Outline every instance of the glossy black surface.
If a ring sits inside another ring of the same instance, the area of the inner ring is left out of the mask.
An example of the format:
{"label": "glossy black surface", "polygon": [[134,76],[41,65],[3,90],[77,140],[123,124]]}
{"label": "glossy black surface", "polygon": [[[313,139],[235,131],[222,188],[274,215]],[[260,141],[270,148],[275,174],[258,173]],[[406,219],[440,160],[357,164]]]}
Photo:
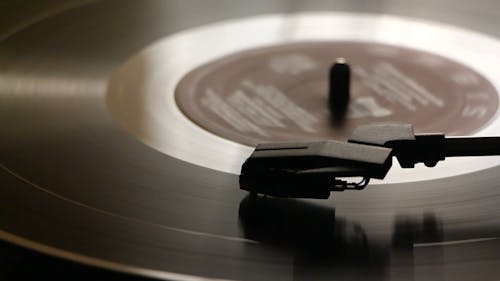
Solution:
{"label": "glossy black surface", "polygon": [[[73,2],[33,1],[32,6],[16,1],[1,4],[0,81],[0,228],[4,239],[21,244],[29,240],[48,247],[33,247],[82,262],[81,257],[90,258],[95,265],[140,274],[143,269],[217,278],[251,280],[349,280],[353,279],[378,280],[497,280],[500,275],[500,220],[498,167],[468,175],[427,182],[377,186],[359,193],[341,193],[326,201],[286,201],[258,198],[254,203],[239,189],[237,176],[195,166],[170,157],[148,147],[122,130],[108,112],[105,102],[106,83],[115,68],[128,57],[154,41],[176,31],[224,19],[268,13],[310,10],[333,10],[396,14],[441,21],[477,30],[499,37],[500,3],[492,1],[277,1],[89,1],[66,10],[61,7]],[[462,244],[427,244],[442,241],[465,240]],[[109,266],[104,260],[124,267]]]}

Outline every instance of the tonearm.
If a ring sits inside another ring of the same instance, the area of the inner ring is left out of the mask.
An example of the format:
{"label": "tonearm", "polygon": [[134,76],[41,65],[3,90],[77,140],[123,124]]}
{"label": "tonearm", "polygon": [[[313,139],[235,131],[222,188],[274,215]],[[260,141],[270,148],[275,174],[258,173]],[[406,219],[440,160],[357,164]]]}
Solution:
{"label": "tonearm", "polygon": [[[331,191],[358,190],[364,189],[372,178],[377,179],[384,179],[392,165],[392,158],[396,157],[402,168],[412,168],[418,163],[422,163],[429,167],[433,167],[447,157],[500,155],[500,137],[447,137],[443,134],[415,134],[412,125],[404,124],[363,125],[354,130],[352,135],[347,142],[333,141],[278,143],[259,144],[249,158],[243,164],[240,177],[240,188],[250,192],[281,197],[312,198],[328,198]],[[342,178],[357,177],[361,180],[353,183]]]}

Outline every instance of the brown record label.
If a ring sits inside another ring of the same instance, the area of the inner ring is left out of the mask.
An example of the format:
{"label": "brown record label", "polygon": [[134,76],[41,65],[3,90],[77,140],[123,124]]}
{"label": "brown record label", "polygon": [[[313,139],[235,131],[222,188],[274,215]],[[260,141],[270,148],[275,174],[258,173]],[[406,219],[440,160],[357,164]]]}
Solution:
{"label": "brown record label", "polygon": [[[498,109],[498,95],[494,86],[481,75],[470,68],[444,57],[421,51],[395,46],[374,43],[347,41],[301,42],[244,51],[221,58],[201,66],[188,73],[178,84],[175,94],[177,103],[183,112],[195,123],[219,136],[248,145],[271,141],[293,141],[317,139],[346,139],[354,127],[364,124],[387,122],[408,123],[413,124],[417,132],[442,132],[452,135],[466,135],[477,131],[492,119]],[[333,125],[328,103],[328,70],[338,57],[346,58],[351,66],[352,75],[350,104],[344,125],[340,127]]]}

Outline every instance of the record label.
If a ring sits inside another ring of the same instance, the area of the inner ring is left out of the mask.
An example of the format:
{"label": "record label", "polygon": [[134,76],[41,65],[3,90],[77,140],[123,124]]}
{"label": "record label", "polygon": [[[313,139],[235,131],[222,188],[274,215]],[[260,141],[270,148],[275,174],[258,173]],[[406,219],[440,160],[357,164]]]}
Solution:
{"label": "record label", "polygon": [[[375,123],[410,123],[420,132],[443,132],[449,135],[468,135],[479,129],[494,116],[498,108],[498,95],[493,85],[477,72],[463,65],[446,58],[421,51],[383,44],[349,41],[323,41],[294,43],[243,51],[209,62],[188,73],[176,88],[176,101],[183,112],[198,125],[220,136],[244,144],[254,146],[261,142],[334,139],[346,140],[357,126]],[[345,122],[341,126],[337,126],[328,107],[328,71],[335,59],[341,57],[350,62],[352,69],[351,100]]]}

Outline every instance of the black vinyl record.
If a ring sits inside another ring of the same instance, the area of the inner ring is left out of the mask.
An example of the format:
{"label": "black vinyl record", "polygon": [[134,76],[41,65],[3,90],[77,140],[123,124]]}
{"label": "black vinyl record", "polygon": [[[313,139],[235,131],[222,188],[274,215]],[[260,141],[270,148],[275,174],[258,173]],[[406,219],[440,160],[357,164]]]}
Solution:
{"label": "black vinyl record", "polygon": [[[139,98],[122,99],[117,112],[109,95],[121,86],[126,88],[141,79],[161,80],[165,77],[126,62],[156,49],[147,48],[166,38],[187,38],[191,30],[212,26],[225,27],[224,22],[236,25],[243,19],[278,21],[296,17],[312,24],[316,17],[367,17],[381,23],[378,32],[393,44],[407,39],[408,34],[394,34],[393,23],[415,21],[431,30],[434,22],[446,27],[451,38],[435,38],[430,34],[411,34],[420,44],[429,46],[425,51],[434,52],[440,40],[465,50],[464,56],[500,57],[496,41],[500,34],[500,2],[486,1],[277,1],[237,1],[221,0],[199,1],[41,1],[6,1],[0,5],[0,240],[0,277],[7,279],[50,277],[125,279],[146,278],[173,280],[494,280],[500,279],[500,195],[498,158],[475,158],[451,167],[451,173],[428,169],[426,177],[413,179],[401,172],[401,180],[378,183],[362,191],[335,193],[327,200],[302,200],[267,197],[252,198],[239,187],[237,170],[244,146],[214,135],[177,113],[184,123],[153,114],[151,118],[168,124],[162,133],[145,116],[153,112],[150,102]],[[192,45],[180,40],[189,46],[163,53],[165,62],[147,56],[146,65],[160,65],[176,70],[175,60],[180,57],[188,61],[215,46],[226,46],[225,41],[214,42],[215,37],[203,37],[208,45]],[[487,78],[498,76],[500,69],[493,59],[490,65],[467,65]],[[496,110],[489,121],[470,134],[496,134]],[[470,38],[480,38],[485,45],[453,41],[462,28]],[[225,38],[229,41],[242,42],[241,49],[250,49],[245,40],[260,36],[248,29],[240,38]],[[150,90],[147,83],[133,90],[140,96]],[[239,156],[223,155],[218,152],[236,148]],[[190,137],[189,130],[204,132]],[[453,57],[464,65],[469,60]],[[126,108],[136,108],[130,115]],[[490,81],[496,89],[498,81]],[[153,138],[161,133],[161,141]]]}

